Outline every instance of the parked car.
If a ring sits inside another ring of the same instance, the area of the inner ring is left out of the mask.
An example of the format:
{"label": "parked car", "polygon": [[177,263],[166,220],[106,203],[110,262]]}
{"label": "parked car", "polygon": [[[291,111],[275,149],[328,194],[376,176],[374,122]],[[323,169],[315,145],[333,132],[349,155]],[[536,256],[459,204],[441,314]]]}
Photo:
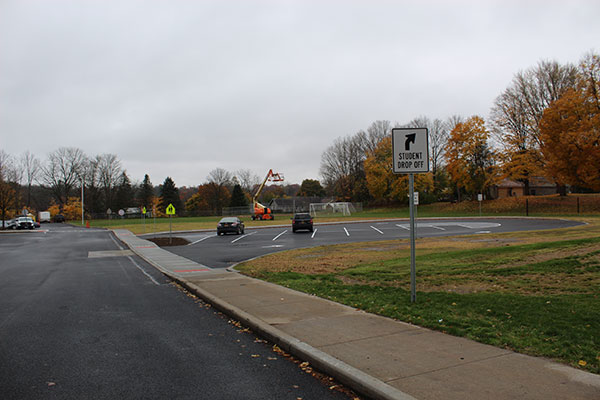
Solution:
{"label": "parked car", "polygon": [[223,217],[219,222],[217,226],[217,235],[221,235],[227,233],[235,233],[239,235],[244,233],[244,224],[239,218],[235,217]]}
{"label": "parked car", "polygon": [[298,230],[308,230],[313,233],[313,220],[311,215],[307,213],[296,213],[292,219],[292,230],[294,233]]}
{"label": "parked car", "polygon": [[35,225],[33,219],[29,217],[19,217],[15,218],[15,228],[13,229],[34,229]]}
{"label": "parked car", "polygon": [[[11,220],[4,220],[4,229],[16,229],[15,220],[13,219],[9,219]],[[2,224],[0,222],[0,228],[2,228]]]}
{"label": "parked car", "polygon": [[53,217],[53,222],[57,223],[61,223],[65,222],[65,218],[64,215],[60,214],[58,214]]}

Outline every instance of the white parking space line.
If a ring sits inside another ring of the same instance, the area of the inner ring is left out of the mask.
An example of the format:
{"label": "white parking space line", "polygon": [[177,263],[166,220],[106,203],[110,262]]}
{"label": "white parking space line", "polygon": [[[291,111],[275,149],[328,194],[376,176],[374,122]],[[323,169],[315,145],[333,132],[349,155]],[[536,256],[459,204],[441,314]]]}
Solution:
{"label": "white parking space line", "polygon": [[380,230],[374,227],[375,226],[370,226],[372,229],[378,232],[383,235],[384,233]]}
{"label": "white parking space line", "polygon": [[456,224],[456,226],[462,227],[468,229],[473,229],[473,227],[472,226],[460,224]]}
{"label": "white parking space line", "polygon": [[406,226],[398,224],[396,224],[396,226],[406,230],[410,230],[410,228]]}
{"label": "white parking space line", "polygon": [[216,237],[216,235],[212,235],[210,236],[206,236],[200,239],[195,241],[188,244],[188,246],[196,244],[205,240],[209,238]]}
{"label": "white parking space line", "polygon": [[314,238],[316,233],[318,229],[316,228],[315,228],[311,236],[311,239]]}
{"label": "white parking space line", "polygon": [[252,232],[248,234],[241,235],[241,236],[233,240],[231,243],[234,243],[238,241],[239,240],[240,240],[245,237],[250,236],[256,233],[256,231],[255,231],[253,232]]}
{"label": "white parking space line", "polygon": [[287,230],[285,230],[272,239],[272,241],[275,241],[276,240],[281,236],[287,232]]}
{"label": "white parking space line", "polygon": [[343,228],[347,236],[349,237],[350,235],[346,228],[345,227]]}
{"label": "white parking space line", "polygon": [[445,231],[446,229],[433,225],[429,225],[429,227],[440,230]]}

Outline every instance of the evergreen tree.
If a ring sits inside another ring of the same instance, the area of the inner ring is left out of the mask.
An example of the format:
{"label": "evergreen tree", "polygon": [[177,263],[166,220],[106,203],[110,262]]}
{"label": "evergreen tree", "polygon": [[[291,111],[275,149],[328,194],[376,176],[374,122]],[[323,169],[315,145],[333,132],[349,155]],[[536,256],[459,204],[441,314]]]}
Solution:
{"label": "evergreen tree", "polygon": [[321,197],[325,196],[325,191],[318,180],[308,179],[304,179],[301,185],[300,190],[298,194],[299,196],[314,197]]}
{"label": "evergreen tree", "polygon": [[123,171],[119,180],[116,192],[116,200],[115,204],[116,208],[120,209],[124,209],[134,206],[134,190],[128,177],[125,171]]}
{"label": "evergreen tree", "polygon": [[233,189],[232,195],[231,198],[230,207],[243,207],[248,205],[248,202],[246,197],[240,185],[236,184]]}
{"label": "evergreen tree", "polygon": [[160,200],[159,205],[160,209],[164,212],[169,204],[171,204],[175,207],[176,213],[181,214],[184,210],[181,204],[181,201],[179,195],[179,191],[171,177],[167,177],[164,182],[161,188],[160,195]]}
{"label": "evergreen tree", "polygon": [[141,206],[146,208],[148,211],[152,210],[153,201],[154,193],[154,189],[148,174],[145,174],[144,179],[140,187],[139,192],[139,201]]}

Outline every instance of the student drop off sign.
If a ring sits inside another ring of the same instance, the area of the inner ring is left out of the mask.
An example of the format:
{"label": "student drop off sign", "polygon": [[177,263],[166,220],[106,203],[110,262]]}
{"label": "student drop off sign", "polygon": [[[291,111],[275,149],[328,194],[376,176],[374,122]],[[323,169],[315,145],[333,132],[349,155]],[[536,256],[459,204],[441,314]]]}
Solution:
{"label": "student drop off sign", "polygon": [[392,133],[393,172],[397,174],[409,174],[409,180],[410,239],[411,261],[411,303],[416,303],[416,260],[415,245],[416,239],[415,210],[414,173],[424,173],[429,171],[428,132],[427,128],[393,128]]}
{"label": "student drop off sign", "polygon": [[394,128],[392,132],[393,162],[393,172],[399,174],[422,173],[429,171],[428,134],[427,128]]}

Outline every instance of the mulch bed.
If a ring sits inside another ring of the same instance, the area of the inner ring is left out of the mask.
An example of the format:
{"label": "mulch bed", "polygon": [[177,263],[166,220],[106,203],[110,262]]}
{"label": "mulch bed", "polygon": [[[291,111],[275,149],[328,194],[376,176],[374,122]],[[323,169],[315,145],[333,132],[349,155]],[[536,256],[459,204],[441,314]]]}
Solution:
{"label": "mulch bed", "polygon": [[181,246],[186,245],[190,243],[189,241],[183,238],[177,237],[173,237],[172,236],[171,241],[169,237],[154,237],[156,238],[152,238],[146,239],[156,244],[161,247],[176,246]]}

